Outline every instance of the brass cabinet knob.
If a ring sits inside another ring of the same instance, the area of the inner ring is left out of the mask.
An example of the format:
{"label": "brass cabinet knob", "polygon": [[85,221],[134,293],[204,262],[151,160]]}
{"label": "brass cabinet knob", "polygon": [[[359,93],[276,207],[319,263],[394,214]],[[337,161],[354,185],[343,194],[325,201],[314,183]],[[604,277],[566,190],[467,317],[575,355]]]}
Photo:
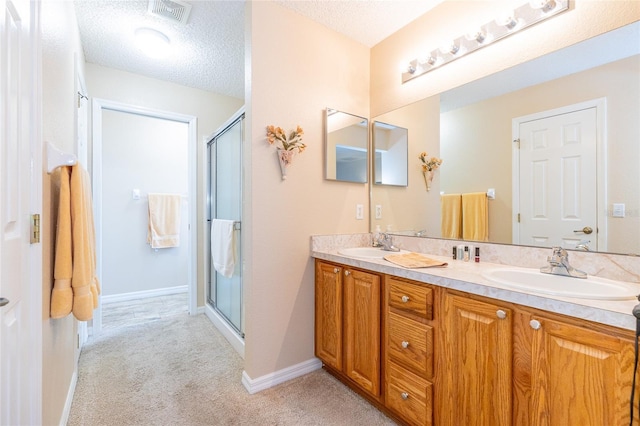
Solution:
{"label": "brass cabinet knob", "polygon": [[403,392],[401,393],[401,397],[403,400],[407,400],[409,398],[409,394],[407,392]]}
{"label": "brass cabinet knob", "polygon": [[508,316],[507,315],[505,311],[500,309],[496,311],[496,316],[500,319],[504,319]]}
{"label": "brass cabinet knob", "polygon": [[537,330],[541,328],[541,324],[540,321],[536,320],[531,320],[530,323],[529,323],[532,329]]}
{"label": "brass cabinet knob", "polygon": [[411,299],[408,296],[404,295],[401,297],[401,301],[404,303],[406,303]]}
{"label": "brass cabinet knob", "polygon": [[409,344],[409,342],[407,341],[402,341],[402,343],[401,344],[404,349],[408,348]]}

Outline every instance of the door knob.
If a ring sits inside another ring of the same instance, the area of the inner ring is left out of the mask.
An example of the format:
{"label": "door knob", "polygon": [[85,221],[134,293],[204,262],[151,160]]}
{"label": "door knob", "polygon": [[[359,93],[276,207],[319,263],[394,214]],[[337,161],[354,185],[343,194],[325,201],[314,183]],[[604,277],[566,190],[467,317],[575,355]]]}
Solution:
{"label": "door knob", "polygon": [[580,230],[574,230],[573,232],[577,233],[581,232],[585,234],[591,234],[593,231],[592,227],[586,226]]}
{"label": "door knob", "polygon": [[3,297],[0,297],[0,307],[7,305],[10,301],[8,301],[10,300]]}

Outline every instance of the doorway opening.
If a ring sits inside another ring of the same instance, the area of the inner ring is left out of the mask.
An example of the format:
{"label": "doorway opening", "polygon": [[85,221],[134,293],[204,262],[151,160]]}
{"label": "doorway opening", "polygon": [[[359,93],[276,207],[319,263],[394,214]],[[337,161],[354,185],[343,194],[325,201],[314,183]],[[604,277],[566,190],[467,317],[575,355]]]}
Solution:
{"label": "doorway opening", "polygon": [[[103,303],[118,302],[187,292],[188,312],[193,315],[197,310],[196,255],[196,117],[176,113],[153,110],[101,99],[93,99],[93,184],[96,238],[97,274],[103,287],[103,294],[93,320],[92,334],[99,334],[102,330]],[[180,195],[179,246],[153,250],[147,242],[149,193],[160,193]],[[109,288],[110,282],[119,288]]]}

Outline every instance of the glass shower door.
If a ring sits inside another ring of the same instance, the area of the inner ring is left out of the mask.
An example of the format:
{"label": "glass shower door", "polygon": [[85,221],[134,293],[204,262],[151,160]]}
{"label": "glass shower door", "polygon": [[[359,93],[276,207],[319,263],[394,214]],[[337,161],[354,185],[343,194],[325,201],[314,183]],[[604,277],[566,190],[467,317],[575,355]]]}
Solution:
{"label": "glass shower door", "polygon": [[234,234],[236,243],[235,268],[232,277],[228,278],[218,273],[213,267],[211,256],[209,256],[209,274],[210,280],[207,295],[208,301],[217,312],[224,317],[228,322],[243,337],[242,284],[241,231],[242,225],[241,216],[242,194],[242,143],[244,136],[244,113],[215,136],[208,142],[209,178],[209,226],[212,219],[225,219],[234,221]]}

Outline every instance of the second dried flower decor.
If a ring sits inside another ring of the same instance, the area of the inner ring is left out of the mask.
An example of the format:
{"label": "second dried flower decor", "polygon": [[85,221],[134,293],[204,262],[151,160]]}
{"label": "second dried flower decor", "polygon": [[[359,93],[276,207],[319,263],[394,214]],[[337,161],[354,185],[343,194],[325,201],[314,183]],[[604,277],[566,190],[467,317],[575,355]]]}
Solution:
{"label": "second dried flower decor", "polygon": [[433,179],[435,170],[439,168],[443,161],[441,158],[435,157],[428,158],[426,152],[422,152],[418,158],[421,160],[422,164],[421,163],[423,177],[425,181],[427,191],[430,191],[431,183]]}
{"label": "second dried flower decor", "polygon": [[302,142],[302,136],[304,132],[302,128],[298,125],[295,131],[291,131],[288,136],[282,128],[269,125],[267,128],[267,140],[270,145],[276,146],[277,150],[277,155],[281,170],[283,181],[287,177],[286,172],[286,168],[291,164],[296,153],[302,153],[307,146]]}

